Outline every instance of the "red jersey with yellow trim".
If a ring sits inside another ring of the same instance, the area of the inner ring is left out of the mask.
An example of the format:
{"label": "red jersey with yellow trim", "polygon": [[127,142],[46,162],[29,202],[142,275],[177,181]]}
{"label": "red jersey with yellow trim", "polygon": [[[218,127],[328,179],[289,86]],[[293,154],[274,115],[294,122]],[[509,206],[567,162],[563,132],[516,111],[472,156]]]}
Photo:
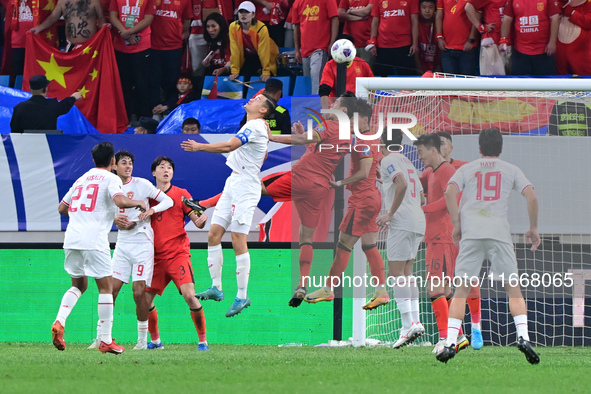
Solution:
{"label": "red jersey with yellow trim", "polygon": [[[426,243],[453,243],[452,233],[453,229],[451,218],[446,208],[433,212],[426,213],[426,230],[424,239]],[[444,197],[444,191],[446,190],[448,181],[455,172],[453,165],[447,162],[444,162],[428,175],[427,184],[428,191],[427,198],[427,205],[435,202]]]}
{"label": "red jersey with yellow trim", "polygon": [[292,175],[302,176],[319,185],[329,188],[328,181],[332,179],[333,174],[336,168],[345,155],[349,152],[352,138],[350,134],[348,139],[344,140],[339,139],[339,127],[337,121],[327,120],[326,123],[327,127],[322,124],[318,125],[314,131],[320,138],[320,142],[309,145],[304,154],[292,168]]}
{"label": "red jersey with yellow trim", "polygon": [[[154,243],[155,259],[169,259],[183,252],[189,253],[190,249],[190,243],[185,228],[185,217],[192,210],[182,202],[182,197],[193,198],[187,190],[172,185],[165,193],[173,200],[173,206],[165,211],[152,215],[151,223],[154,234]],[[158,203],[156,200],[150,200],[150,206],[154,206]]]}
{"label": "red jersey with yellow trim", "polygon": [[[370,67],[364,60],[356,56],[355,59],[348,65],[346,73],[346,90],[352,92],[356,92],[356,77],[374,77]],[[322,73],[322,77],[319,85],[325,84],[332,87],[329,97],[336,97],[336,84],[337,64],[333,59],[326,63],[326,64]]]}
{"label": "red jersey with yellow trim", "polygon": [[351,164],[349,177],[359,171],[362,160],[373,160],[368,178],[346,185],[346,188],[352,192],[351,198],[363,197],[364,195],[380,193],[376,186],[377,170],[381,158],[381,154],[379,151],[379,140],[371,140],[367,141],[363,140],[356,140],[351,153]]}
{"label": "red jersey with yellow trim", "polygon": [[468,0],[437,0],[437,9],[444,11],[442,33],[446,42],[446,48],[456,50],[463,50],[465,42],[469,39],[472,24],[469,20],[465,12],[465,6]]}
{"label": "red jersey with yellow trim", "polygon": [[379,18],[379,23],[377,41],[378,48],[397,48],[407,46],[412,44],[412,36],[411,15],[419,13],[419,0],[374,0],[374,4],[372,10],[372,17]]}

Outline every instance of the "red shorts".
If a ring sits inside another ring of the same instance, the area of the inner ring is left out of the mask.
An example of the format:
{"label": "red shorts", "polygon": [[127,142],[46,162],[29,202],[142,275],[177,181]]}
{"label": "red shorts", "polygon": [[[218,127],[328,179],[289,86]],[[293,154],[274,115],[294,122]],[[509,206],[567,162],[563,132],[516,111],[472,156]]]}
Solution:
{"label": "red shorts", "polygon": [[428,243],[426,251],[426,267],[428,276],[433,277],[441,277],[444,275],[452,278],[455,271],[455,264],[459,249],[454,243]]}
{"label": "red shorts", "polygon": [[312,228],[316,228],[318,224],[324,205],[324,199],[329,191],[327,188],[310,181],[300,175],[294,174],[292,178],[292,198],[302,224],[306,227]]}
{"label": "red shorts", "polygon": [[377,225],[377,218],[379,215],[381,208],[381,198],[380,194],[370,194],[368,195],[364,195],[353,198],[349,198],[347,211],[339,227],[339,230],[350,235],[361,237],[364,234],[380,231]]}
{"label": "red shorts", "polygon": [[262,178],[262,182],[266,189],[269,196],[271,196],[275,202],[282,202],[291,201],[292,195],[292,182],[291,171],[286,171],[284,172],[274,173]]}
{"label": "red shorts", "polygon": [[155,258],[154,263],[154,271],[151,284],[152,285],[145,290],[162,295],[165,289],[170,282],[172,280],[179,290],[179,293],[181,285],[187,283],[194,283],[194,277],[189,253],[180,253],[171,258]]}

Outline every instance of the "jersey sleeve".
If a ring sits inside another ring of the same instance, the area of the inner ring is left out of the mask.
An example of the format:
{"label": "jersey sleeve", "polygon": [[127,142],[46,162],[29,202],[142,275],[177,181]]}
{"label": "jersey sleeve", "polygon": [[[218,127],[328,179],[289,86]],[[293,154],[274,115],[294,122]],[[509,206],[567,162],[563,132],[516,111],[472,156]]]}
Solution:
{"label": "jersey sleeve", "polygon": [[386,166],[385,170],[386,170],[384,175],[385,175],[391,180],[395,179],[394,178],[402,173],[401,167],[397,165],[394,165],[397,163],[391,163]]}
{"label": "jersey sleeve", "polygon": [[555,0],[549,0],[547,4],[547,13],[548,17],[550,17],[554,15],[561,14],[563,9],[561,4],[559,4],[559,2]]}
{"label": "jersey sleeve", "polygon": [[511,0],[507,0],[507,1],[503,10],[503,15],[505,15],[509,17],[514,18],[515,14],[514,16],[513,1]]}
{"label": "jersey sleeve", "polygon": [[182,18],[185,20],[192,19],[193,17],[192,0],[188,0],[185,2],[185,6],[183,9],[183,13]]}
{"label": "jersey sleeve", "polygon": [[444,8],[444,4],[443,0],[437,0],[437,7],[438,11],[439,9],[443,10]]}
{"label": "jersey sleeve", "polygon": [[77,182],[72,185],[72,186],[66,194],[62,199],[62,200],[60,201],[69,206],[70,205],[72,196],[77,185]]}
{"label": "jersey sleeve", "polygon": [[338,17],[338,9],[336,1],[332,0],[325,2],[327,8],[327,12],[328,18]]}
{"label": "jersey sleeve", "polygon": [[533,187],[532,183],[527,179],[522,171],[522,170],[517,167],[513,167],[514,175],[514,184],[513,189],[522,194],[529,187]]}
{"label": "jersey sleeve", "polygon": [[338,6],[339,10],[340,9],[348,10],[349,8],[349,0],[340,0]]}
{"label": "jersey sleeve", "polygon": [[419,0],[411,0],[410,12],[411,16],[413,14],[419,14]]}
{"label": "jersey sleeve", "polygon": [[462,192],[464,188],[465,185],[464,178],[463,174],[464,172],[461,167],[460,167],[450,179],[448,182],[448,185],[454,185],[458,188],[458,192]]}
{"label": "jersey sleeve", "polygon": [[[174,203],[177,203],[181,205],[181,208],[184,214],[188,216],[191,211],[191,208],[190,208],[183,203],[182,202],[180,196],[184,196],[189,199],[193,199],[190,193],[185,189],[179,189],[180,194],[181,193],[178,197],[177,201],[174,201]],[[176,195],[175,198],[177,197]]]}
{"label": "jersey sleeve", "polygon": [[121,180],[118,176],[114,175],[108,177],[108,192],[112,199],[118,195],[123,195],[122,188],[122,182]]}
{"label": "jersey sleeve", "polygon": [[380,16],[379,5],[377,0],[372,0],[373,6],[371,12],[371,16],[377,18],[381,17]]}
{"label": "jersey sleeve", "polygon": [[491,0],[468,0],[467,3],[469,3],[473,6],[475,10],[479,11],[483,9],[490,1]]}
{"label": "jersey sleeve", "polygon": [[237,138],[241,141],[242,145],[248,143],[251,139],[255,137],[255,131],[254,129],[250,127],[245,125],[235,136]]}

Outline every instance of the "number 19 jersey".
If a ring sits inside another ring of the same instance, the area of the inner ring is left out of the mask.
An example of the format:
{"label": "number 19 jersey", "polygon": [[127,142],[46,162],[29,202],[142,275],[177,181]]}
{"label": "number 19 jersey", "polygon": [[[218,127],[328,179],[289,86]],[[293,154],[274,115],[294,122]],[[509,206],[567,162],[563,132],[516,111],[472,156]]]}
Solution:
{"label": "number 19 jersey", "polygon": [[534,187],[518,167],[497,158],[482,158],[471,162],[459,168],[448,183],[457,186],[458,190],[463,192],[459,207],[462,232],[462,239],[492,239],[508,243],[512,243],[510,228],[507,216],[510,192],[514,190],[523,193],[529,187]]}
{"label": "number 19 jersey", "polygon": [[90,250],[109,250],[108,234],[111,229],[117,208],[113,201],[114,197],[122,193],[122,181],[118,176],[104,169],[93,168],[78,179],[61,201],[68,206],[69,222],[65,234],[64,249]]}

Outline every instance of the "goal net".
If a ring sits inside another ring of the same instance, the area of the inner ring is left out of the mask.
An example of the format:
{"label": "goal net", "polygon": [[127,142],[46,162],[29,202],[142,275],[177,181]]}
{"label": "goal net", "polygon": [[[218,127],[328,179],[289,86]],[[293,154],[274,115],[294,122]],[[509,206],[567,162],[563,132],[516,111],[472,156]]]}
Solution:
{"label": "goal net", "polygon": [[[527,303],[530,337],[537,345],[554,346],[570,346],[591,345],[591,177],[591,107],[591,80],[572,79],[415,78],[358,78],[356,95],[368,98],[374,109],[372,123],[377,129],[381,113],[383,126],[387,126],[387,113],[406,113],[416,116],[416,124],[409,130],[415,135],[445,130],[453,136],[453,158],[469,162],[479,158],[477,133],[482,129],[499,128],[505,136],[501,158],[520,167],[534,186],[539,200],[539,232],[543,241],[536,253],[530,250],[523,237],[529,226],[525,199],[516,193],[510,199],[509,220],[519,268],[519,276],[514,280],[521,285]],[[516,341],[515,327],[509,311],[509,301],[499,283],[487,279],[487,261],[481,273],[482,333],[486,345],[508,345]],[[372,296],[374,289],[367,289],[366,298],[354,300],[354,343],[391,343],[398,339],[401,320],[395,302],[367,313],[358,307]],[[421,319],[427,334],[418,340],[419,344],[434,344],[438,341],[437,327],[425,286],[420,288]],[[414,275],[425,280],[425,244],[422,244],[414,265]],[[411,141],[405,139],[403,152],[419,170],[424,170]],[[381,232],[378,245],[386,262],[386,232]],[[366,261],[362,253],[355,258],[356,270],[365,269]],[[467,307],[463,330],[470,335],[470,318]],[[409,123],[408,118],[399,123]]]}

